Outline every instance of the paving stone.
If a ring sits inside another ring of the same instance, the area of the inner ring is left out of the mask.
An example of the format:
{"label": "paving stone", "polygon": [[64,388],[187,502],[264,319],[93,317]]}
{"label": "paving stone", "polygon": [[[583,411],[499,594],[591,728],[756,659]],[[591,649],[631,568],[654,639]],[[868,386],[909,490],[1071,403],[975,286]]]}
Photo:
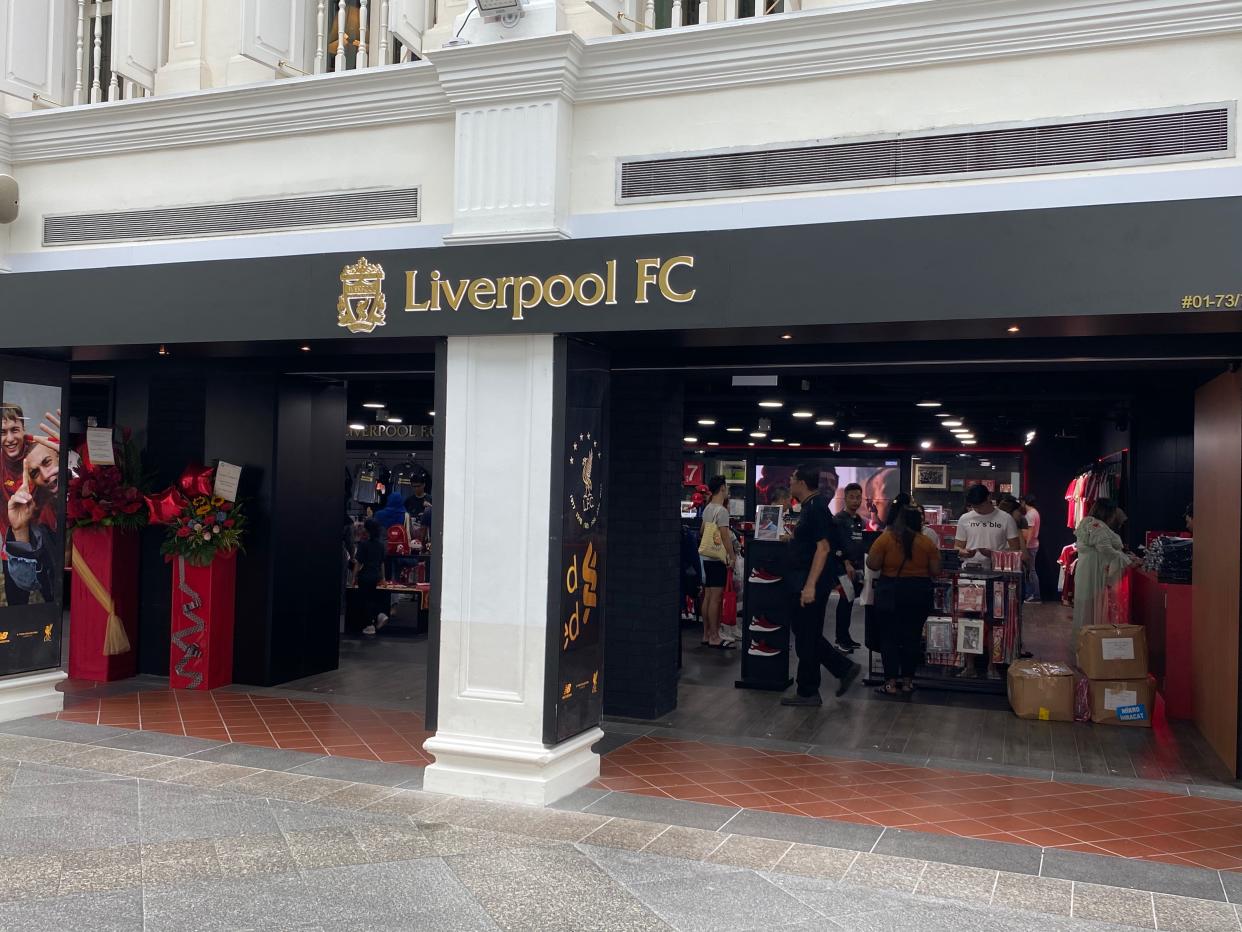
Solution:
{"label": "paving stone", "polygon": [[1155,928],[1155,918],[1152,894],[1136,890],[1074,882],[1073,889],[1073,918],[1100,920],[1145,928]]}
{"label": "paving stone", "polygon": [[304,831],[285,832],[291,855],[301,868],[308,869],[353,865],[368,862],[369,858],[352,831],[346,828],[326,828]]}
{"label": "paving stone", "polygon": [[859,855],[857,851],[794,843],[772,869],[777,872],[831,880],[841,880]]}
{"label": "paving stone", "polygon": [[757,870],[773,869],[793,844],[788,842],[730,834],[718,848],[707,857],[709,861]]}
{"label": "paving stone", "polygon": [[641,850],[665,829],[664,825],[654,823],[618,818],[612,818],[582,839],[584,844],[633,850]]}
{"label": "paving stone", "polygon": [[220,838],[214,839],[214,846],[221,873],[225,878],[283,874],[298,871],[298,865],[283,834]]}
{"label": "paving stone", "polygon": [[845,875],[844,882],[853,884],[905,893],[913,892],[926,866],[926,862],[883,855],[861,853]]}
{"label": "paving stone", "polygon": [[0,877],[4,878],[0,886],[0,902],[41,897],[45,897],[57,890],[62,867],[62,858],[58,853],[28,856],[0,857]]}
{"label": "paving stone", "polygon": [[999,873],[994,870],[933,862],[928,862],[915,889],[915,893],[938,898],[983,903],[990,903]]}
{"label": "paving stone", "polygon": [[1185,932],[1239,932],[1239,920],[1235,908],[1229,904],[1211,901],[1160,894],[1154,894],[1156,928],[1163,930],[1181,930]]}
{"label": "paving stone", "polygon": [[777,928],[799,922],[817,920],[826,925],[819,913],[778,886],[749,871],[739,871],[727,875],[673,879],[634,884],[630,888],[635,896],[677,929],[686,932],[717,932],[721,929],[756,928]]}
{"label": "paving stone", "polygon": [[1000,872],[992,900],[993,905],[1010,909],[1031,910],[1066,916],[1071,916],[1073,884],[1069,881],[1051,878]]}

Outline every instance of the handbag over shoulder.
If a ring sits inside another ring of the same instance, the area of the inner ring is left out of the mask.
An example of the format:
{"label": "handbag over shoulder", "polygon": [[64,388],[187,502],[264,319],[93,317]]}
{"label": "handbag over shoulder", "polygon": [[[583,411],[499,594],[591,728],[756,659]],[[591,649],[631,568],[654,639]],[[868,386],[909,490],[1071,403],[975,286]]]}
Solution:
{"label": "handbag over shoulder", "polygon": [[703,557],[721,562],[727,562],[728,555],[723,543],[720,528],[713,522],[704,520],[701,539],[698,552]]}

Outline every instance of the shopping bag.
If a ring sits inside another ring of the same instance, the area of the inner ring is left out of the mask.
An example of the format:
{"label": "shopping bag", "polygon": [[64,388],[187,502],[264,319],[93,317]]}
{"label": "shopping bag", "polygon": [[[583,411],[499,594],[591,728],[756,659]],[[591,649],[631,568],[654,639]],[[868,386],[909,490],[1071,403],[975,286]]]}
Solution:
{"label": "shopping bag", "polygon": [[714,522],[704,521],[702,535],[698,551],[701,556],[721,562],[727,562],[728,554],[723,544],[720,529]]}
{"label": "shopping bag", "polygon": [[730,571],[726,576],[725,588],[722,597],[720,620],[722,626],[729,626],[736,625],[737,619],[737,592],[735,588],[733,575]]}

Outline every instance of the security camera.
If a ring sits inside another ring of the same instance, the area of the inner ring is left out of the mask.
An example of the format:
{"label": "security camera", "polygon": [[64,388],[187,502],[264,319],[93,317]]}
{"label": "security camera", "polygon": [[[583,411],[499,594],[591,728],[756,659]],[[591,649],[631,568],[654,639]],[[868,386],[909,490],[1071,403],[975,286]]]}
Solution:
{"label": "security camera", "polygon": [[19,211],[19,188],[16,179],[9,175],[0,174],[0,224],[9,224],[17,219]]}

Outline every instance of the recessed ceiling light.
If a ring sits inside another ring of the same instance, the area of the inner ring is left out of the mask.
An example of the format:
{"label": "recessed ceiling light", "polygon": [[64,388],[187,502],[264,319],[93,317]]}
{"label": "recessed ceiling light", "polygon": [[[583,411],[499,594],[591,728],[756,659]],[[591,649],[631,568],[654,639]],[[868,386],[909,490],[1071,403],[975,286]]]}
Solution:
{"label": "recessed ceiling light", "polygon": [[772,438],[770,442],[775,443],[773,444],[780,443],[785,443],[784,438]]}
{"label": "recessed ceiling light", "polygon": [[862,443],[872,445],[877,444],[880,442],[877,438],[867,437],[862,440]]}
{"label": "recessed ceiling light", "polygon": [[311,348],[309,345],[303,345],[299,347],[302,352],[310,352]]}
{"label": "recessed ceiling light", "polygon": [[932,441],[928,440],[922,440],[919,446],[923,449],[930,449],[933,445]]}
{"label": "recessed ceiling light", "polygon": [[715,426],[716,420],[708,418],[698,419],[697,424],[701,426]]}
{"label": "recessed ceiling light", "polygon": [[744,431],[744,428],[736,426],[726,428],[726,431],[732,433],[739,433]]}
{"label": "recessed ceiling light", "polygon": [[972,446],[977,444],[977,440],[964,440],[961,442],[965,445]]}
{"label": "recessed ceiling light", "polygon": [[394,424],[400,424],[403,422],[401,417],[393,417],[391,416],[386,419],[387,423]]}
{"label": "recessed ceiling light", "polygon": [[1012,325],[1007,328],[1007,332],[1012,333],[1016,333],[1020,332],[1020,327],[1017,325]]}
{"label": "recessed ceiling light", "polygon": [[957,427],[950,429],[950,433],[957,435],[970,433],[969,429],[964,427]]}
{"label": "recessed ceiling light", "polygon": [[917,407],[930,408],[941,407],[941,402],[933,400],[924,400],[916,403]]}
{"label": "recessed ceiling light", "polygon": [[957,428],[963,426],[963,422],[960,420],[946,420],[941,422],[943,427],[950,428]]}
{"label": "recessed ceiling light", "polygon": [[752,441],[751,441],[747,443],[748,447],[754,447],[755,445],[756,444]]}
{"label": "recessed ceiling light", "polygon": [[835,426],[835,420],[831,419],[820,419],[815,421],[816,426],[825,427],[830,427]]}
{"label": "recessed ceiling light", "polygon": [[935,415],[938,418],[952,418],[956,416],[952,414],[947,412],[936,412]]}
{"label": "recessed ceiling light", "polygon": [[875,447],[879,449],[886,448],[889,446],[889,442],[876,442]]}
{"label": "recessed ceiling light", "polygon": [[690,444],[697,443],[699,439],[695,436],[684,436],[683,441]]}
{"label": "recessed ceiling light", "polygon": [[763,439],[767,436],[765,432],[756,431],[750,433],[749,436],[753,438],[759,439]]}
{"label": "recessed ceiling light", "polygon": [[783,401],[772,399],[774,400],[763,400],[758,403],[761,408],[779,408],[783,407]]}
{"label": "recessed ceiling light", "polygon": [[428,412],[428,416],[432,417],[436,417],[436,412],[433,410],[429,411]]}
{"label": "recessed ceiling light", "polygon": [[808,419],[814,417],[814,413],[806,410],[800,410],[792,412],[792,417],[800,419]]}
{"label": "recessed ceiling light", "polygon": [[862,432],[851,432],[847,434],[848,438],[853,439],[864,439],[867,435]]}
{"label": "recessed ceiling light", "polygon": [[781,340],[793,340],[793,335],[789,333],[781,334]]}
{"label": "recessed ceiling light", "polygon": [[385,404],[383,402],[373,401],[368,402],[364,402],[361,407],[372,409],[381,409],[385,407]]}
{"label": "recessed ceiling light", "polygon": [[800,447],[802,443],[798,442],[791,442],[786,445],[789,447]]}
{"label": "recessed ceiling light", "polygon": [[970,432],[964,432],[956,435],[958,440],[972,440],[976,439],[974,434]]}
{"label": "recessed ceiling light", "polygon": [[360,423],[352,423],[348,425],[350,430],[357,431],[361,431],[365,430],[365,425]]}
{"label": "recessed ceiling light", "polygon": [[706,445],[710,447],[719,446],[718,442],[709,441]]}

